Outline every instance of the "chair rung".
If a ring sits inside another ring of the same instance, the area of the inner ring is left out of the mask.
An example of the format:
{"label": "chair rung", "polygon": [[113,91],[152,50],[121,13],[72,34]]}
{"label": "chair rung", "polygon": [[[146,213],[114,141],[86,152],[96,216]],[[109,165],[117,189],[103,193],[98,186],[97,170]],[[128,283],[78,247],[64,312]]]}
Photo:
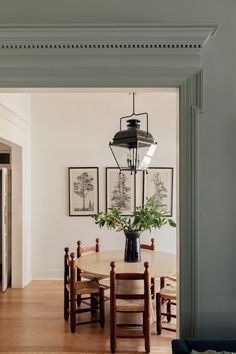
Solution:
{"label": "chair rung", "polygon": [[125,335],[116,335],[117,338],[144,338],[144,335],[135,335],[131,336]]}
{"label": "chair rung", "polygon": [[165,313],[161,312],[161,315],[164,316],[169,316],[173,318],[176,318],[176,315],[172,314]]}
{"label": "chair rung", "polygon": [[92,299],[91,298],[91,296],[87,296],[89,297],[81,297],[81,301],[86,300]]}
{"label": "chair rung", "polygon": [[80,313],[91,312],[91,308],[87,308],[83,309],[76,309],[76,313]]}
{"label": "chair rung", "polygon": [[117,327],[143,327],[143,324],[127,324],[129,323],[125,324],[120,324],[122,323],[118,324],[117,323]]}
{"label": "chair rung", "polygon": [[167,327],[162,327],[164,326],[160,327],[165,330],[172,331],[172,332],[176,332],[176,329],[174,329]]}
{"label": "chair rung", "polygon": [[116,294],[116,298],[119,299],[136,300],[143,300],[144,298],[144,294]]}
{"label": "chair rung", "polygon": [[110,288],[110,286],[100,283],[98,284],[105,290],[111,289]]}
{"label": "chair rung", "polygon": [[122,310],[124,311],[117,309],[116,312],[121,313],[143,313],[145,312],[141,310],[139,311],[135,311],[129,310],[131,311],[126,310]]}
{"label": "chair rung", "polygon": [[91,306],[89,302],[82,300],[81,299],[81,303],[87,305],[87,306]]}
{"label": "chair rung", "polygon": [[92,320],[90,321],[85,321],[76,323],[76,325],[81,325],[85,324],[96,323],[100,322],[100,320]]}

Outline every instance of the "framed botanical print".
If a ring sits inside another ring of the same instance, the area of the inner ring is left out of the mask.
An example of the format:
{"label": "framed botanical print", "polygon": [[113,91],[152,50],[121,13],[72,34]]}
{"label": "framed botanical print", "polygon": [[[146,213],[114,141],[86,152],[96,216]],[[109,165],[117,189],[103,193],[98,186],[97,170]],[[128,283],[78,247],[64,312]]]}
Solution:
{"label": "framed botanical print", "polygon": [[173,188],[173,168],[169,167],[150,167],[147,171],[143,173],[143,205],[147,198],[154,198],[154,199],[160,207],[161,210],[165,211],[166,216],[172,216],[172,210]]}
{"label": "framed botanical print", "polygon": [[69,216],[90,216],[91,214],[95,214],[99,212],[99,178],[98,167],[69,167],[68,172],[69,176]]}
{"label": "framed botanical print", "polygon": [[107,167],[106,170],[106,212],[108,212],[109,208],[116,207],[121,208],[123,215],[130,215],[134,212],[135,208],[135,191],[134,174],[131,175],[130,171],[121,171],[117,168]]}

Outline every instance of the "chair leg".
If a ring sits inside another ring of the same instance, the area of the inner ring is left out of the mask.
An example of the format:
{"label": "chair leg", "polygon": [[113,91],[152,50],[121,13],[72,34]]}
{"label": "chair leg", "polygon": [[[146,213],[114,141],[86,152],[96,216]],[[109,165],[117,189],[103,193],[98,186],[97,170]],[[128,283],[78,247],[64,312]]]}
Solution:
{"label": "chair leg", "polygon": [[142,327],[143,331],[143,335],[145,336],[145,325],[146,327],[145,320],[145,314],[143,311],[143,329]]}
{"label": "chair leg", "polygon": [[167,313],[167,322],[171,322],[171,302],[172,301],[168,300],[166,305]]}
{"label": "chair leg", "polygon": [[155,286],[155,278],[151,278],[151,298],[154,299],[155,299],[155,295],[156,291]]}
{"label": "chair leg", "polygon": [[115,353],[116,349],[116,313],[115,311],[111,311],[110,314],[110,349],[112,353]]}
{"label": "chair leg", "polygon": [[77,295],[77,304],[79,308],[81,304],[81,295]]}
{"label": "chair leg", "polygon": [[98,302],[97,297],[95,294],[91,294],[90,300],[91,304],[91,315],[94,316],[97,311],[98,306]]}
{"label": "chair leg", "polygon": [[158,335],[162,334],[161,333],[161,310],[162,302],[161,297],[159,293],[156,293],[156,330]]}
{"label": "chair leg", "polygon": [[69,293],[66,287],[64,289],[64,320],[67,321],[68,321],[69,317]]}
{"label": "chair leg", "polygon": [[144,332],[145,348],[146,353],[150,353],[151,341],[151,324],[150,313],[148,317],[145,313],[144,318],[144,324],[143,322]]}
{"label": "chair leg", "polygon": [[74,295],[73,297],[71,293],[70,309],[70,329],[72,333],[75,333],[76,327],[76,300]]}
{"label": "chair leg", "polygon": [[104,300],[104,289],[102,288],[100,288],[99,293],[99,305],[100,311],[99,309],[100,315],[100,324],[101,328],[104,328],[105,322],[105,317]]}

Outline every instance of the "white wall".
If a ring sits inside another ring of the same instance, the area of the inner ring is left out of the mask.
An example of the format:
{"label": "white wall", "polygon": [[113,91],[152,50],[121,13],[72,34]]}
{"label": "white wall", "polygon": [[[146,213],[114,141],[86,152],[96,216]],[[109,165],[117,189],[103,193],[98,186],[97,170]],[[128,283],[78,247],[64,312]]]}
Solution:
{"label": "white wall", "polygon": [[28,123],[30,123],[31,113],[31,108],[30,104],[31,94],[29,93],[6,93],[0,92],[0,103],[16,114],[20,120],[22,120]]}
{"label": "white wall", "polygon": [[[67,167],[72,166],[98,166],[100,170],[100,210],[105,211],[105,167],[115,166],[108,144],[113,137],[115,132],[119,130],[119,117],[132,113],[132,98],[128,93],[90,92],[92,93],[42,94],[32,94],[32,258],[33,278],[45,278],[62,277],[62,264],[64,247],[69,246],[72,250],[76,250],[76,240],[82,240],[86,246],[93,244],[98,235],[101,240],[101,249],[107,249],[124,248],[124,234],[98,228],[91,217],[68,217],[68,188]],[[149,112],[150,130],[158,142],[157,151],[151,166],[173,167],[176,172],[176,118],[178,93],[175,88],[154,93],[139,93],[136,99],[136,112]],[[176,230],[166,226],[152,233],[156,236],[156,243],[159,250],[175,253],[176,249]],[[176,173],[174,178],[174,219],[176,214],[175,202],[176,184]],[[142,241],[150,241],[150,234],[142,235]]]}

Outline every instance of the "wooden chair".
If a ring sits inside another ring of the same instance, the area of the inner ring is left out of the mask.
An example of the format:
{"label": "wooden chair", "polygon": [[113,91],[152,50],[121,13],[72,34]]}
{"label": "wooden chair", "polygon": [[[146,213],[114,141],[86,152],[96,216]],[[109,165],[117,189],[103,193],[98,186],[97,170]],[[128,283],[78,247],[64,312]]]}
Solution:
{"label": "wooden chair", "polygon": [[[103,328],[105,323],[104,302],[104,288],[99,284],[95,281],[76,281],[76,262],[75,253],[71,253],[69,257],[69,249],[67,246],[65,249],[64,264],[64,318],[67,322],[70,316],[70,328],[72,333],[74,333],[77,325],[86,324],[94,322],[99,322],[101,327]],[[83,308],[77,306],[77,296],[81,296],[83,295],[89,295],[91,302],[89,306]],[[92,319],[88,321],[84,321],[76,322],[76,315],[85,312],[91,312]],[[97,319],[93,317],[97,309],[97,304],[94,302],[93,297],[95,294],[99,299],[99,318]]]}
{"label": "wooden chair", "polygon": [[[140,244],[140,248],[143,249],[145,249],[155,251],[155,239],[153,238],[151,238],[151,244]],[[151,298],[154,299],[155,299],[156,290],[155,289],[155,278],[152,277],[151,280]]]}
{"label": "wooden chair", "polygon": [[[166,317],[168,323],[171,322],[171,318],[176,318],[176,314],[172,314],[171,308],[173,305],[176,306],[177,297],[176,294],[176,276],[174,275],[169,275],[160,278],[160,290],[156,295],[156,326],[157,334],[161,334],[162,329],[163,329],[176,332],[176,328],[167,327],[162,325],[162,317]],[[166,309],[165,313],[164,309]]]}
{"label": "wooden chair", "polygon": [[[81,257],[83,254],[96,252],[96,253],[100,251],[100,242],[99,238],[96,238],[96,242],[95,246],[89,247],[81,247],[81,240],[77,241],[77,258]],[[94,280],[96,279],[98,281],[107,278],[107,276],[103,276],[94,274],[89,272],[81,271],[79,268],[77,274],[77,279],[78,281],[82,279],[80,278],[85,278],[87,279]]]}
{"label": "wooden chair", "polygon": [[[77,241],[77,258],[81,257],[83,255],[90,253],[96,253],[100,251],[100,242],[99,238],[96,238],[96,242],[95,246],[87,247],[81,247],[82,242],[81,241]],[[83,271],[78,268],[77,271],[77,281],[81,281],[83,278],[86,279],[92,280],[97,282],[100,283],[100,281],[107,278],[107,276],[99,275],[91,273],[92,272]],[[88,299],[80,296],[77,296],[77,302],[79,306],[81,302],[81,301],[85,301]],[[102,284],[102,285],[105,291],[106,290],[110,288],[107,284]],[[104,298],[105,302],[106,300],[107,302],[108,298],[106,295]],[[94,304],[96,301],[96,297],[94,297]]]}
{"label": "wooden chair", "polygon": [[[116,351],[116,338],[137,338],[144,337],[145,341],[145,349],[148,354],[150,352],[151,330],[151,312],[150,308],[151,304],[150,279],[149,266],[148,261],[144,263],[145,270],[144,273],[115,273],[115,262],[111,262],[110,283],[110,346],[112,354]],[[144,285],[144,294],[123,294],[117,293],[117,280],[127,281],[138,280],[143,281]],[[130,324],[117,324],[117,313],[143,313],[143,323],[134,325]],[[117,334],[117,329],[118,325],[123,327],[128,326],[142,326],[142,330],[141,334],[137,335],[121,335]]]}

